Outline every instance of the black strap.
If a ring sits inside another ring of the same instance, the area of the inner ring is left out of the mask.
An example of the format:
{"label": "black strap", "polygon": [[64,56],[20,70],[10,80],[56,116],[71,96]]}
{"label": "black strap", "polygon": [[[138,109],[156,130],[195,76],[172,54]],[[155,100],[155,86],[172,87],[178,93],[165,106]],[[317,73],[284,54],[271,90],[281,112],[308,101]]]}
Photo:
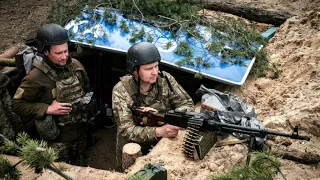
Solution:
{"label": "black strap", "polygon": [[160,69],[161,76],[165,78],[168,84],[170,91],[173,92],[173,89],[171,84],[167,76],[165,76],[165,75]]}

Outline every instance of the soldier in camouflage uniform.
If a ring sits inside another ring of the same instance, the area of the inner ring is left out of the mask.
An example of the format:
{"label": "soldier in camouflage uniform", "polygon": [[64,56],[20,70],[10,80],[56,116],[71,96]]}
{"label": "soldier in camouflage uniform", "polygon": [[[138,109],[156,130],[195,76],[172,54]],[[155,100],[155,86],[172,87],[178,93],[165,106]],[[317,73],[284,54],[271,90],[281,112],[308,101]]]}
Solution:
{"label": "soldier in camouflage uniform", "polygon": [[22,127],[19,127],[20,122],[20,118],[15,114],[13,112],[11,108],[11,98],[8,91],[7,86],[10,82],[10,81],[9,77],[4,74],[0,72],[0,134],[1,134],[5,136],[9,139],[14,139],[16,134],[21,128]]}
{"label": "soldier in camouflage uniform", "polygon": [[80,102],[84,95],[89,89],[89,80],[86,71],[80,62],[70,57],[68,50],[68,37],[66,31],[60,26],[56,24],[46,24],[39,29],[37,33],[37,47],[38,51],[43,53],[44,56],[42,61],[33,64],[33,68],[23,80],[16,92],[13,99],[12,107],[15,112],[21,116],[25,124],[32,124],[46,120],[53,119],[58,128],[57,133],[45,137],[40,134],[44,131],[36,126],[41,139],[47,140],[49,145],[55,148],[58,152],[59,160],[78,165],[85,165],[85,160],[84,153],[86,145],[87,127],[87,117]]}
{"label": "soldier in camouflage uniform", "polygon": [[157,48],[153,44],[146,42],[141,42],[130,47],[127,53],[127,69],[130,74],[120,78],[120,81],[114,86],[112,96],[112,103],[114,111],[114,117],[117,122],[117,140],[116,151],[117,165],[120,171],[121,170],[122,154],[122,149],[125,144],[129,142],[135,142],[140,144],[142,148],[142,153],[147,153],[149,149],[159,141],[159,138],[164,137],[171,138],[176,136],[180,128],[172,125],[166,124],[160,127],[144,127],[134,124],[131,108],[139,107],[143,109],[143,111],[152,111],[165,112],[169,110],[194,111],[194,104],[191,98],[187,93],[177,82],[172,75],[166,72],[160,72],[158,66],[161,58]]}

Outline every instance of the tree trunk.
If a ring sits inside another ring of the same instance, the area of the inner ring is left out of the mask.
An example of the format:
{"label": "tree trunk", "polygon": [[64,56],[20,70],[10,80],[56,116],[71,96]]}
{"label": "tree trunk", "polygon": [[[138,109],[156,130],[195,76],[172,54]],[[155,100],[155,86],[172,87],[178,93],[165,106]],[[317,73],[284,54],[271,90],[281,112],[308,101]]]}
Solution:
{"label": "tree trunk", "polygon": [[16,67],[16,63],[15,59],[5,58],[1,58],[0,56],[0,66],[5,66]]}
{"label": "tree trunk", "polygon": [[283,159],[286,159],[301,163],[306,164],[319,164],[320,160],[320,156],[316,154],[313,154],[309,152],[303,152],[291,151],[277,150],[273,149],[272,152],[278,155],[281,155]]}
{"label": "tree trunk", "polygon": [[284,23],[287,19],[292,17],[296,15],[286,12],[278,12],[265,10],[256,8],[248,7],[244,5],[240,4],[236,4],[231,2],[223,2],[215,0],[208,0],[204,8],[207,9],[211,10],[224,12],[236,15],[247,19],[250,20],[262,23],[271,24],[275,26],[279,26]]}
{"label": "tree trunk", "polygon": [[135,143],[129,143],[124,145],[122,155],[122,168],[125,169],[129,168],[133,163],[134,165],[135,160],[142,155],[141,150],[141,146],[139,144]]}
{"label": "tree trunk", "polygon": [[0,58],[13,58],[19,51],[19,47],[15,46],[13,46],[11,47],[1,54],[0,53]]}

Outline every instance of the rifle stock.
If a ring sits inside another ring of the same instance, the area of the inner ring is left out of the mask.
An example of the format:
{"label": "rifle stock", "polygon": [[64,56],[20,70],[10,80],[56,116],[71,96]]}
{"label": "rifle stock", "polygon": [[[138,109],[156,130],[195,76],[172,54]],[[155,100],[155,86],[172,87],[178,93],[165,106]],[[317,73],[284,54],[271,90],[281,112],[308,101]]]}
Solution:
{"label": "rifle stock", "polygon": [[135,124],[138,125],[143,126],[147,126],[151,127],[160,126],[164,124],[165,123],[164,119],[164,115],[160,113],[150,112],[143,112],[141,109],[137,108],[136,109],[132,109],[133,119]]}

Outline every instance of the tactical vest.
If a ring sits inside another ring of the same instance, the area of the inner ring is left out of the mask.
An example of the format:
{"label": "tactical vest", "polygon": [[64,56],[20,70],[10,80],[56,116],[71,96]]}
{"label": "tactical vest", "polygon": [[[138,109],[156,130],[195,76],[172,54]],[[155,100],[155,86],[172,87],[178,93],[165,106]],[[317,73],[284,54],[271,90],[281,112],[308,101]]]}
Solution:
{"label": "tactical vest", "polygon": [[[163,81],[167,81],[165,82],[168,83],[168,86],[171,86],[170,82],[164,77],[159,75],[157,79],[156,83],[154,83],[152,88],[156,88],[158,92],[156,98],[153,99],[149,101],[151,103],[144,105],[146,104],[141,104],[141,106],[145,106],[153,108],[158,110],[158,112],[165,112],[171,109],[172,109],[171,104],[169,101],[170,97],[173,93],[171,89],[169,92],[171,94],[167,94],[165,90],[164,89],[163,85],[159,84],[164,84]],[[131,75],[127,75],[120,78],[120,79],[123,85],[130,96],[133,102],[136,100],[136,94],[138,93],[137,88],[138,88],[136,84]],[[145,100],[148,101],[148,98]]]}
{"label": "tactical vest", "polygon": [[72,110],[68,115],[64,115],[58,116],[57,115],[58,125],[62,126],[70,124],[85,122],[87,121],[86,113],[82,113],[82,108],[81,99],[84,95],[84,91],[79,80],[80,79],[82,78],[81,73],[77,72],[74,72],[73,66],[71,64],[69,71],[71,72],[71,76],[65,79],[58,79],[58,77],[56,71],[43,61],[39,62],[41,63],[35,63],[34,66],[39,69],[47,75],[51,80],[55,82],[56,86],[56,88],[52,90],[53,96],[57,101],[57,102],[64,103],[71,103],[72,105]]}

